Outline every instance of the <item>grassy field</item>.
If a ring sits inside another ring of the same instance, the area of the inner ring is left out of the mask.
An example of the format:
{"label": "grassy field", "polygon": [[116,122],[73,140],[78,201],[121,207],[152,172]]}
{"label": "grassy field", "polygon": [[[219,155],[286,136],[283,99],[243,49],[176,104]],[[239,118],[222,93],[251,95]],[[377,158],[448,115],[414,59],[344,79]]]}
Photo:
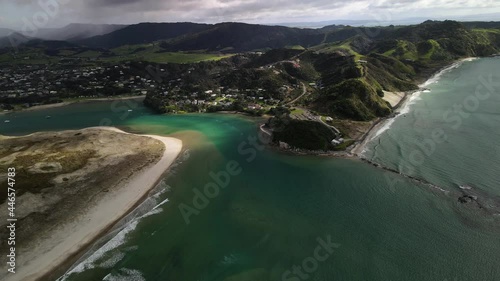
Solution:
{"label": "grassy field", "polygon": [[296,108],[289,114],[294,115],[299,115],[304,113],[305,112],[304,110],[299,108]]}
{"label": "grassy field", "polygon": [[419,54],[416,47],[413,43],[403,40],[399,40],[396,48],[386,51],[383,55],[387,56],[394,57],[401,60],[430,60],[435,53],[441,48],[438,42],[434,40],[428,40],[427,43],[431,46],[427,52],[423,54]]}
{"label": "grassy field", "polygon": [[86,51],[69,56],[70,57],[87,58],[95,58],[99,57],[102,53],[97,51],[89,50],[90,51]]}
{"label": "grassy field", "polygon": [[474,32],[485,33],[489,33],[500,34],[500,29],[473,29]]}
{"label": "grassy field", "polygon": [[218,60],[232,56],[230,55],[214,54],[199,52],[194,53],[180,52],[163,52],[158,44],[143,44],[139,45],[131,45],[123,46],[110,50],[118,56],[114,56],[103,58],[99,58],[100,60],[111,61],[138,60],[159,63],[177,63],[181,64],[190,63],[194,63],[203,61]]}
{"label": "grassy field", "polygon": [[288,49],[297,50],[305,50],[305,48],[303,46],[299,45],[294,45],[293,46],[289,46],[285,47]]}
{"label": "grassy field", "polygon": [[175,52],[176,53],[170,52],[166,52],[164,53],[159,53],[149,54],[142,57],[144,61],[159,63],[194,63],[204,61],[218,60],[232,56],[230,55],[206,54]]}
{"label": "grassy field", "polygon": [[404,59],[417,60],[418,58],[418,54],[416,50],[416,47],[410,42],[403,40],[398,40],[398,46],[396,49],[394,54],[398,56],[399,59]]}
{"label": "grassy field", "polygon": [[173,52],[164,52],[162,53],[151,53],[143,54],[125,55],[119,56],[101,57],[97,58],[97,61],[108,62],[135,61],[142,61],[158,63],[176,63],[181,64],[194,63],[204,61],[218,60],[229,57],[232,55],[205,54],[195,53]]}
{"label": "grassy field", "polygon": [[41,50],[33,48],[28,48],[30,49],[19,50],[16,52],[6,53],[0,54],[0,64],[13,64],[17,65],[30,64],[48,64],[55,61],[56,63],[57,59],[52,59],[44,54]]}
{"label": "grassy field", "polygon": [[317,46],[318,51],[328,53],[332,53],[338,51],[346,52],[349,54],[354,56],[356,61],[362,59],[363,59],[364,56],[360,54],[353,49],[351,45],[351,40],[346,40],[346,41],[330,44],[324,44],[318,47]]}
{"label": "grassy field", "polygon": [[71,49],[61,49],[57,55],[51,56],[45,54],[43,49],[39,48],[32,48],[20,50],[16,53],[5,53],[0,55],[0,64],[42,64],[57,63],[61,59],[81,59],[85,61],[97,63],[102,62],[116,63],[124,61],[143,61],[157,63],[173,63],[184,64],[218,60],[232,56],[232,54],[225,54],[201,52],[163,52],[158,44],[143,44],[139,45],[128,45],[113,49],[108,53],[99,50]]}
{"label": "grassy field", "polygon": [[475,40],[480,44],[488,45],[489,44],[493,41],[494,42],[498,42],[500,39],[500,29],[474,29],[474,35],[476,36]]}
{"label": "grassy field", "polygon": [[24,56],[20,55],[16,56],[16,57],[9,54],[2,54],[4,55],[0,55],[0,64],[4,64],[24,65],[33,64],[31,65],[41,64],[48,64],[53,63],[57,61],[57,59],[51,59],[41,56]]}
{"label": "grassy field", "polygon": [[428,40],[432,47],[426,54],[421,55],[421,58],[426,59],[431,59],[431,57],[435,54],[436,50],[440,48],[440,46],[438,42],[434,40]]}

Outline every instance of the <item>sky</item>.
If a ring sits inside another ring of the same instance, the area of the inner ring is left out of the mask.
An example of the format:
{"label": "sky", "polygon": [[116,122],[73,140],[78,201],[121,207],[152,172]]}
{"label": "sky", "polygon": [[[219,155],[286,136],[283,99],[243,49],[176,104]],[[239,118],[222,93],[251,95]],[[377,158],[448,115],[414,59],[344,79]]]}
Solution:
{"label": "sky", "polygon": [[70,23],[105,23],[128,24],[143,22],[177,22],[182,21],[212,23],[232,21],[252,23],[275,23],[308,22],[339,20],[367,20],[383,25],[400,22],[406,18],[431,19],[445,19],[496,20],[500,20],[500,0],[0,0],[0,26],[18,30],[29,28],[33,26],[37,28],[54,27],[61,27]]}

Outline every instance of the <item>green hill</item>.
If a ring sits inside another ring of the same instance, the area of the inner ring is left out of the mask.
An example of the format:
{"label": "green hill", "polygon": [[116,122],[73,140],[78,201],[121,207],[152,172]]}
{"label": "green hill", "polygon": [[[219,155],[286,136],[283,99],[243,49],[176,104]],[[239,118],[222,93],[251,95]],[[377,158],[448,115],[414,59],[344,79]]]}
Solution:
{"label": "green hill", "polygon": [[385,101],[384,102],[373,87],[369,85],[362,79],[350,79],[328,88],[320,92],[316,100],[314,101],[313,108],[318,111],[334,117],[343,118],[361,121],[365,121],[370,120],[376,117],[383,117],[388,115],[392,112],[389,106]]}
{"label": "green hill", "polygon": [[161,40],[169,39],[206,30],[211,27],[210,25],[193,23],[141,23],[139,24],[131,25],[113,32],[107,34],[79,40],[75,40],[74,43],[86,46],[98,48],[114,48],[125,45],[129,45],[149,43]]}
{"label": "green hill", "polygon": [[311,150],[322,150],[326,151],[334,148],[330,142],[336,138],[335,133],[330,129],[319,122],[295,120],[288,117],[275,117],[270,120],[269,123],[274,129],[273,140],[275,143],[284,142],[293,147]]}
{"label": "green hill", "polygon": [[[241,99],[246,99],[247,104],[258,103],[255,99],[266,100],[258,105],[265,108],[277,104],[297,103],[326,115],[356,120],[368,120],[389,115],[392,108],[382,99],[383,91],[407,91],[416,89],[418,83],[440,68],[460,58],[475,56],[487,56],[500,52],[500,31],[498,23],[483,23],[479,22],[463,23],[452,21],[427,21],[420,24],[407,26],[363,27],[337,26],[318,29],[296,28],[238,23],[204,24],[186,23],[144,23],[128,26],[110,33],[72,42],[31,40],[21,45],[16,55],[5,49],[0,57],[0,63],[6,64],[20,57],[26,57],[25,63],[58,63],[67,60],[75,64],[110,64],[129,61],[166,64],[167,63],[190,64],[190,66],[172,70],[179,82],[163,85],[163,89],[177,92],[175,104],[187,103],[187,94],[207,98],[199,92],[219,90],[220,98],[210,99],[211,104],[217,104],[224,95],[222,89],[231,89],[244,94],[236,94]],[[172,103],[169,97],[150,98],[163,105]],[[235,102],[234,98],[222,102],[228,104]],[[151,97],[161,93],[150,93]]]}
{"label": "green hill", "polygon": [[239,23],[220,23],[200,32],[176,38],[172,40],[165,41],[162,47],[170,51],[187,50],[202,50],[213,51],[236,52],[242,52],[256,50],[266,50],[299,45],[303,47],[307,47],[316,45],[320,43],[323,37],[320,31],[312,29],[303,29],[278,26],[270,26]]}

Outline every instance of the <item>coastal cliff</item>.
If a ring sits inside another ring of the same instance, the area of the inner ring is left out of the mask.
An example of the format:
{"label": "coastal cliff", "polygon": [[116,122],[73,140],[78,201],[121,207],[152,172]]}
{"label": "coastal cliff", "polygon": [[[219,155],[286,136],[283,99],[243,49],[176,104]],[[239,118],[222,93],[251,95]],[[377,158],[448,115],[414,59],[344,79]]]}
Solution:
{"label": "coastal cliff", "polygon": [[[239,54],[230,59],[196,65],[181,74],[180,84],[171,87],[162,94],[149,93],[144,104],[161,113],[236,111],[259,115],[266,113],[272,115],[277,107],[287,108],[293,121],[287,122],[284,131],[277,132],[275,136],[280,142],[286,139],[294,143],[293,148],[329,150],[329,145],[298,141],[305,135],[310,135],[317,140],[323,140],[326,135],[316,128],[322,128],[320,119],[332,119],[336,125],[344,128],[347,138],[360,139],[354,136],[358,128],[348,128],[352,122],[365,122],[364,128],[369,128],[382,119],[394,116],[394,109],[406,96],[419,89],[418,85],[446,66],[462,58],[494,55],[500,52],[500,31],[496,28],[480,28],[453,21],[427,21],[419,25],[379,27],[376,34],[367,33],[365,28],[359,28],[345,37],[335,37],[355,28],[346,27],[330,32],[323,43],[303,49],[274,49],[264,53]],[[385,98],[387,92],[391,97]]]}

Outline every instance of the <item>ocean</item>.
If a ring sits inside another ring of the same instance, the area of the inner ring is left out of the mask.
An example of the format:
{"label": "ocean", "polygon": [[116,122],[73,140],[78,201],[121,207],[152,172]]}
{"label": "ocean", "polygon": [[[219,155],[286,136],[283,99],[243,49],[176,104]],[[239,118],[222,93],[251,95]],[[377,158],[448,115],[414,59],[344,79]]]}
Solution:
{"label": "ocean", "polygon": [[[499,168],[500,164],[499,128],[500,112],[499,58],[485,58],[463,62],[433,78],[426,86],[428,90],[415,94],[399,116],[369,143],[362,157],[382,167],[376,167],[358,159],[341,159],[280,154],[256,143],[259,119],[224,114],[156,115],[136,101],[86,103],[0,116],[0,135],[19,135],[45,130],[75,129],[102,125],[119,127],[129,132],[168,135],[183,139],[184,151],[165,179],[153,190],[152,195],[116,229],[73,266],[60,280],[82,281],[97,280],[173,280],[190,281],[213,280],[233,281],[238,280],[319,280],[323,281],[340,280],[500,280],[500,217],[495,208],[500,194]],[[460,203],[457,198],[467,191],[479,195],[482,206]]]}

